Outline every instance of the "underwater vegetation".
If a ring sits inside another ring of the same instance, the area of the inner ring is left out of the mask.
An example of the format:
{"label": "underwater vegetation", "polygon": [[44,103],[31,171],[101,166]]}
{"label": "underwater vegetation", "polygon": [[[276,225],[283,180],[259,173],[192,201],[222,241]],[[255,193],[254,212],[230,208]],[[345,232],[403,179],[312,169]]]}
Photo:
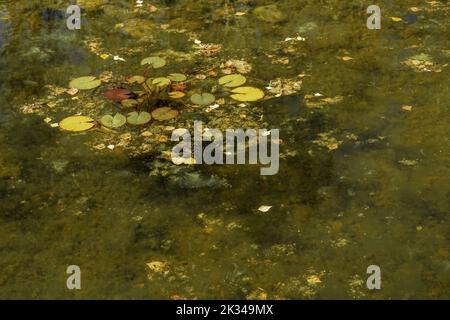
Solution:
{"label": "underwater vegetation", "polygon": [[[0,266],[0,298],[130,299],[448,299],[450,284],[449,261],[450,159],[449,65],[450,56],[449,5],[443,1],[418,1],[383,2],[381,30],[367,29],[366,1],[253,0],[95,1],[76,1],[82,9],[81,29],[66,29],[66,1],[5,1],[0,4]],[[280,149],[280,171],[274,176],[260,176],[259,165],[209,165],[175,164],[171,158],[171,133],[178,128],[193,129],[194,121],[201,121],[206,129],[279,129],[280,139],[271,139]],[[368,265],[381,266],[382,290],[369,290],[366,285]],[[82,290],[68,290],[66,268],[78,264],[82,273]]]}

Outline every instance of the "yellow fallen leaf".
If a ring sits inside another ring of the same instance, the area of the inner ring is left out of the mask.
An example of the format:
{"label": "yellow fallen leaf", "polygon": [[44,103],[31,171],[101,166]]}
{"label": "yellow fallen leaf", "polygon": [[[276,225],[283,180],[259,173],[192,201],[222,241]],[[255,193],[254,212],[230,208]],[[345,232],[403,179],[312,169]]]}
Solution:
{"label": "yellow fallen leaf", "polygon": [[100,57],[105,60],[109,58],[109,55],[107,54],[101,54]]}
{"label": "yellow fallen leaf", "polygon": [[403,105],[402,108],[403,110],[408,111],[412,111],[413,107],[409,105]]}
{"label": "yellow fallen leaf", "polygon": [[344,61],[348,61],[353,60],[353,58],[348,56],[345,56],[340,58]]}
{"label": "yellow fallen leaf", "polygon": [[398,17],[391,17],[391,20],[395,22],[399,22],[403,21],[403,19]]}

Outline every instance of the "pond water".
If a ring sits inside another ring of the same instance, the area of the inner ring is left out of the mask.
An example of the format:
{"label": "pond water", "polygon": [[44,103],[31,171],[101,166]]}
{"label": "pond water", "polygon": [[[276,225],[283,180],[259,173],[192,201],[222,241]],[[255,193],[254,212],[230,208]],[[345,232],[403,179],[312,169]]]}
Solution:
{"label": "pond water", "polygon": [[[65,13],[70,1],[2,1],[0,8],[0,298],[49,299],[344,299],[450,299],[449,213],[450,209],[450,77],[448,64],[450,60],[450,5],[445,1],[378,1],[382,11],[381,30],[370,30],[366,27],[368,1],[254,0],[145,0],[137,7],[135,1],[77,1],[82,10],[81,30],[68,30]],[[56,125],[65,118],[79,113],[97,119],[122,110],[101,94],[110,87],[123,85],[125,77],[136,75],[151,77],[180,71],[188,76],[186,96],[199,90],[220,95],[216,79],[231,71],[245,73],[248,85],[263,89],[266,99],[241,105],[225,97],[217,109],[193,106],[187,97],[176,118],[139,127],[126,126],[113,130],[94,129],[79,133],[66,132]],[[174,166],[162,156],[173,147],[167,140],[173,128],[190,126],[196,118],[211,127],[280,129],[280,169],[277,175],[261,176],[258,165]],[[66,93],[72,79],[89,75],[102,78],[102,85],[94,90]],[[82,290],[67,290],[67,266],[76,264],[81,268]],[[369,265],[380,266],[382,279],[381,290],[369,290],[366,285]],[[167,65],[159,69],[143,68],[139,62],[150,55],[167,59]],[[237,67],[230,60],[240,60],[246,70]],[[272,207],[265,213],[258,209],[262,206]]]}

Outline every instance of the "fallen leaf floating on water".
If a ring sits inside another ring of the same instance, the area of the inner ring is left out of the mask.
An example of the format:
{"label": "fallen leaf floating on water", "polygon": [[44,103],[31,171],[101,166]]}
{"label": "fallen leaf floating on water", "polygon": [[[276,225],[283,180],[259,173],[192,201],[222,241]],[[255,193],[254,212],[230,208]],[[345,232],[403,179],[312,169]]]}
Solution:
{"label": "fallen leaf floating on water", "polygon": [[182,82],[186,80],[188,78],[183,74],[177,73],[173,73],[166,77],[170,80],[174,82]]}
{"label": "fallen leaf floating on water", "polygon": [[70,80],[69,87],[71,88],[81,90],[90,90],[96,88],[101,85],[101,81],[97,79],[93,76],[86,76],[82,77],[76,78],[71,81]]}
{"label": "fallen leaf floating on water", "polygon": [[162,108],[155,109],[151,114],[152,117],[156,120],[161,121],[165,121],[170,120],[176,118],[179,114],[180,113],[176,110],[172,109],[169,107],[160,107]]}
{"label": "fallen leaf floating on water", "polygon": [[100,121],[102,125],[108,128],[112,128],[113,129],[118,128],[122,126],[126,123],[127,120],[126,117],[121,114],[117,113],[114,117],[111,115],[106,115],[102,117]]}
{"label": "fallen leaf floating on water", "polygon": [[147,265],[150,270],[151,271],[157,273],[162,273],[167,269],[167,265],[163,262],[159,261],[155,261],[147,263]]}
{"label": "fallen leaf floating on water", "polygon": [[242,85],[247,81],[246,77],[243,76],[239,74],[230,74],[232,75],[227,75],[220,78],[219,80],[219,84],[226,87],[238,87]]}
{"label": "fallen leaf floating on water", "polygon": [[215,100],[215,96],[209,93],[202,93],[200,94],[195,94],[191,96],[191,100],[194,104],[199,105],[207,105],[212,104]]}
{"label": "fallen leaf floating on water", "polygon": [[247,62],[243,60],[238,60],[232,59],[225,62],[220,65],[221,72],[227,74],[231,74],[236,71],[243,74],[249,73],[252,69],[252,66]]}
{"label": "fallen leaf floating on water", "polygon": [[121,102],[123,100],[130,99],[136,96],[133,93],[127,89],[121,88],[110,88],[105,92],[103,93],[104,97],[110,100],[117,102]]}
{"label": "fallen leaf floating on water", "polygon": [[395,22],[399,22],[403,21],[403,19],[398,17],[391,17],[391,20]]}
{"label": "fallen leaf floating on water", "polygon": [[402,108],[403,110],[408,111],[412,111],[413,107],[414,106],[407,105],[403,105]]}
{"label": "fallen leaf floating on water", "polygon": [[59,124],[59,125],[63,130],[76,132],[89,130],[95,126],[95,120],[89,117],[83,116],[72,116],[62,120]]}
{"label": "fallen leaf floating on water", "polygon": [[155,56],[154,56],[143,59],[141,62],[141,65],[149,65],[156,69],[164,67],[166,64],[166,60],[163,58]]}
{"label": "fallen leaf floating on water", "polygon": [[237,87],[230,92],[234,93],[230,97],[237,101],[246,102],[250,102],[259,100],[263,98],[264,98],[264,92],[261,90],[257,88],[251,87]]}
{"label": "fallen leaf floating on water", "polygon": [[128,123],[129,123],[133,125],[143,125],[147,123],[151,120],[151,115],[147,112],[130,112],[127,119]]}
{"label": "fallen leaf floating on water", "polygon": [[125,62],[127,61],[123,58],[119,56],[114,56],[113,59],[115,61],[120,61]]}
{"label": "fallen leaf floating on water", "polygon": [[269,206],[263,205],[259,207],[258,210],[259,211],[265,213],[269,211],[272,207],[273,206]]}

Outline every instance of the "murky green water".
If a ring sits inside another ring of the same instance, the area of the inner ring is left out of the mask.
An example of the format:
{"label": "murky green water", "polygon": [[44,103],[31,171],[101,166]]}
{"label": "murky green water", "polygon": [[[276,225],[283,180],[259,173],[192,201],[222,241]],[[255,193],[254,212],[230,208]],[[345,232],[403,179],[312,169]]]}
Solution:
{"label": "murky green water", "polygon": [[[67,1],[0,1],[0,298],[43,298],[82,299],[93,298],[172,299],[189,298],[264,299],[354,298],[381,299],[449,299],[450,279],[449,232],[450,188],[450,97],[449,82],[450,38],[449,6],[446,1],[381,1],[382,30],[367,30],[367,1],[278,0],[275,15],[257,16],[255,8],[276,2],[244,0],[144,1],[144,6],[136,9],[134,1],[78,1],[83,9],[81,30],[68,31],[64,14]],[[164,72],[183,72],[192,77],[202,74],[213,80],[221,75],[220,65],[230,59],[246,60],[253,68],[247,75],[253,85],[265,90],[274,79],[302,79],[302,88],[295,93],[253,103],[248,108],[226,103],[208,114],[204,108],[182,112],[181,118],[160,125],[162,131],[199,119],[213,123],[251,124],[261,128],[280,128],[280,173],[261,177],[258,166],[193,166],[188,173],[169,168],[154,171],[164,161],[158,156],[172,146],[164,141],[146,151],[121,147],[116,136],[128,133],[139,136],[139,130],[124,128],[113,134],[96,131],[74,134],[50,125],[79,112],[96,118],[117,108],[100,94],[121,77],[142,73],[140,59],[157,53],[170,61]],[[56,87],[67,88],[70,80],[83,75],[99,76],[110,71],[113,77],[98,90],[74,95],[53,92]],[[71,291],[66,288],[66,267],[78,264],[82,274],[82,290]],[[222,51],[211,57],[193,54],[194,40],[223,45]],[[382,273],[382,290],[367,290],[368,265],[379,265]],[[257,210],[262,205],[273,206],[266,214]],[[306,41],[284,41],[301,35]],[[115,144],[114,150],[97,146]]]}

